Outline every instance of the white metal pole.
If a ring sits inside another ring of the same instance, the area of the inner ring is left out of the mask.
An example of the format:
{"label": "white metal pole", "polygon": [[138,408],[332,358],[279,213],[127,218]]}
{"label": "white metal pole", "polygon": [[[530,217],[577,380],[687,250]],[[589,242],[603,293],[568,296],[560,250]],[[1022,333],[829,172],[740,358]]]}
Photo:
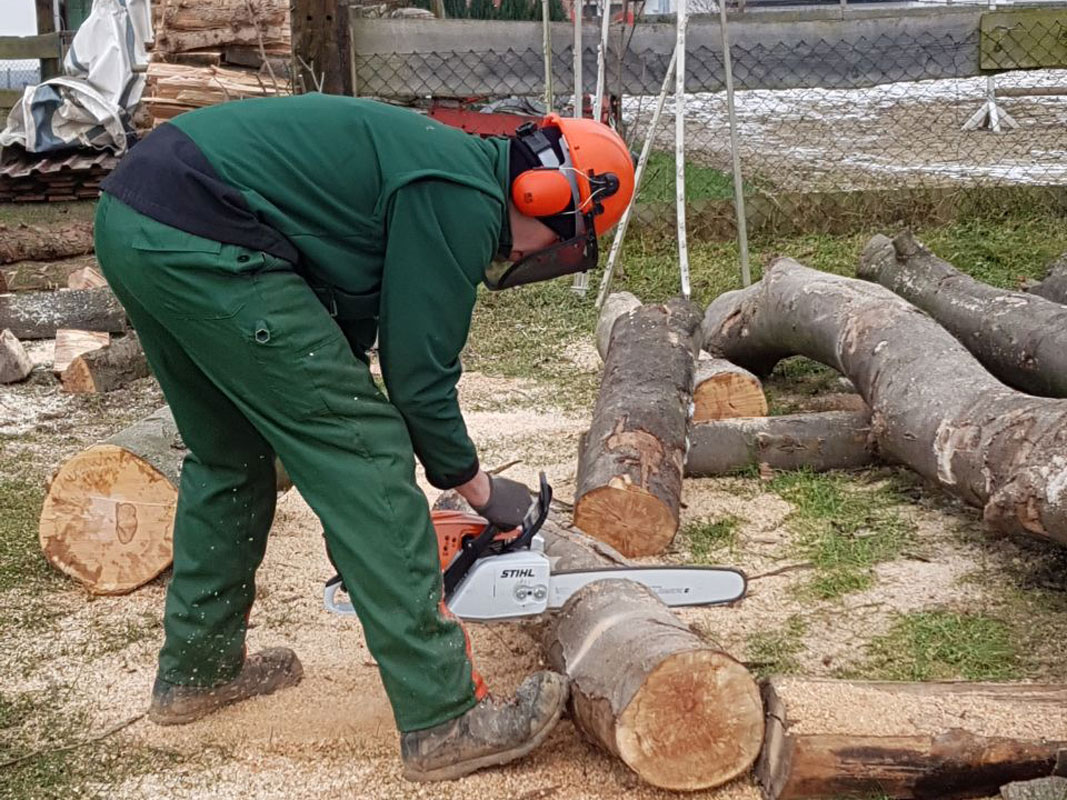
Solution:
{"label": "white metal pole", "polygon": [[641,184],[665,102],[672,80],[677,58],[677,49],[675,49],[670,60],[644,142],[635,172],[635,192],[619,223],[600,285],[596,303],[598,309],[602,306],[607,296],[616,263],[638,195]]}
{"label": "white metal pole", "polygon": [[687,0],[677,0],[677,26],[675,88],[675,121],[676,193],[676,207],[679,263],[682,295],[688,300],[691,293],[686,230],[685,175],[685,49],[687,18]]}
{"label": "white metal pole", "polygon": [[734,186],[735,206],[742,281],[743,286],[751,285],[751,279],[747,232],[747,223],[739,148],[739,138],[734,99],[734,87],[725,0],[719,0],[721,33],[730,137],[730,144],[732,160],[732,178]]}
{"label": "white metal pole", "polygon": [[545,78],[544,103],[546,112],[551,112],[553,108],[553,73],[550,16],[551,12],[550,5],[550,0],[542,0],[543,32],[543,47]]}
{"label": "white metal pole", "polygon": [[[578,118],[583,118],[582,87],[582,59],[583,55],[582,40],[582,7],[584,0],[573,0],[574,28],[574,106],[573,117]],[[573,291],[584,297],[588,289],[588,275],[584,272],[574,274],[572,287]]]}
{"label": "white metal pole", "polygon": [[600,40],[598,46],[597,80],[593,108],[594,119],[601,119],[601,113],[606,81],[606,61],[608,54],[608,50],[611,14],[611,0],[602,0],[602,23]]}

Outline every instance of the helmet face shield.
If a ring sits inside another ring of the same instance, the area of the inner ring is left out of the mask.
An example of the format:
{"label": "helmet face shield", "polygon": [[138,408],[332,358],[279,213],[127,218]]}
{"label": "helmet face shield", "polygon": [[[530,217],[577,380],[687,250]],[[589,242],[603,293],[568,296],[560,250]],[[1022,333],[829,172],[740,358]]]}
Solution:
{"label": "helmet face shield", "polygon": [[595,234],[590,228],[586,233],[532,253],[515,263],[499,262],[492,264],[486,274],[486,286],[492,290],[500,290],[540,281],[548,280],[594,268],[598,261],[598,246]]}

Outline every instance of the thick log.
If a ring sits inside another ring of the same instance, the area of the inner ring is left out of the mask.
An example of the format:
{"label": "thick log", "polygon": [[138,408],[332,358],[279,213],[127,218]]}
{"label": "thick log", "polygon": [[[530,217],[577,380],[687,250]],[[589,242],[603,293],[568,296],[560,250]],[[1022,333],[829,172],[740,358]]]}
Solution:
{"label": "thick log", "polygon": [[597,350],[602,360],[606,360],[606,355],[608,351],[615,322],[622,316],[633,312],[642,305],[640,300],[634,295],[628,292],[611,293],[606,299],[599,315],[595,334]]}
{"label": "thick log", "polygon": [[63,373],[76,358],[82,355],[108,347],[110,340],[110,334],[106,332],[86,331],[70,329],[61,329],[56,332],[52,370],[57,373]]}
{"label": "thick log", "polygon": [[93,224],[89,221],[77,221],[60,226],[48,227],[38,227],[25,225],[9,226],[0,224],[0,265],[23,261],[42,261],[59,259],[91,253],[93,249]]}
{"label": "thick log", "polygon": [[773,677],[763,689],[767,723],[763,750],[756,768],[757,778],[768,800],[869,796],[944,800],[989,796],[1005,783],[1050,775],[1058,752],[1067,742],[1067,686],[966,683],[871,683]]}
{"label": "thick log", "polygon": [[574,523],[589,535],[607,542],[627,556],[650,555],[662,552],[673,539],[677,529],[695,354],[699,351],[699,314],[690,302],[677,299],[661,306],[644,306],[619,318],[615,323],[592,422],[579,460]]}
{"label": "thick log", "polygon": [[[148,417],[68,459],[60,466],[49,484],[40,519],[38,536],[46,558],[58,569],[83,583],[94,594],[124,594],[157,577],[172,561],[172,530],[182,461],[187,453],[168,407],[163,407]],[[288,487],[288,477],[277,464],[279,491]]]}
{"label": "thick log", "polygon": [[858,272],[860,277],[880,283],[928,313],[965,345],[988,370],[1009,385],[1026,392],[1043,396],[1067,397],[1067,307],[1034,295],[995,288],[965,275],[927,249],[907,231],[891,240],[881,235],[873,237],[864,249]]}
{"label": "thick log", "polygon": [[54,338],[58,330],[66,328],[90,331],[123,332],[126,328],[125,312],[114,294],[107,288],[80,290],[65,290],[53,292],[30,292],[0,295],[0,329],[8,328],[20,339]]}
{"label": "thick log", "polygon": [[817,471],[857,468],[870,465],[877,459],[870,441],[871,416],[869,411],[855,412],[838,411],[757,418],[729,419],[691,425],[689,431],[690,448],[686,463],[686,476],[691,477],[705,477],[726,474],[765,464],[776,470],[791,470],[805,468]]}
{"label": "thick log", "polygon": [[1060,304],[1067,304],[1067,252],[1052,262],[1047,268],[1046,275],[1044,279],[1026,289],[1027,292]]}
{"label": "thick log", "polygon": [[72,275],[85,268],[95,266],[96,260],[91,254],[57,261],[24,261],[0,266],[0,293],[47,290],[53,290],[61,288],[74,288],[69,286]]}
{"label": "thick log", "polygon": [[0,384],[8,384],[22,381],[32,372],[33,364],[20,342],[9,330],[3,329],[0,333]]}
{"label": "thick log", "polygon": [[965,502],[983,509],[984,522],[997,531],[1030,534],[1067,544],[1067,400],[1031,397],[1010,389],[991,376],[963,346],[931,318],[881,286],[811,270],[790,259],[778,259],[762,281],[746,289],[723,294],[709,306],[704,321],[705,347],[731,361],[762,372],[787,355],[801,354],[835,368],[849,377],[872,411],[872,433],[879,452],[914,469]]}
{"label": "thick log", "polygon": [[744,417],[759,417],[766,416],[768,408],[761,381],[752,373],[723,359],[703,358],[698,359],[694,380],[692,421],[697,422]]}
{"label": "thick log", "polygon": [[1056,776],[1048,776],[1027,781],[1013,782],[1001,787],[1000,795],[1003,800],[1064,800],[1067,796],[1067,778]]}
{"label": "thick log", "polygon": [[86,353],[72,360],[61,376],[64,391],[80,394],[105,393],[121,387],[132,381],[147,377],[149,369],[146,357],[136,334],[130,331],[125,337],[112,340],[107,347]]}
{"label": "thick log", "polygon": [[[714,644],[695,635],[652,592],[630,581],[614,580],[593,583],[574,596],[544,627],[542,638],[549,664],[571,679],[571,715],[575,724],[590,740],[616,757],[647,782],[670,789],[689,790],[715,787],[746,771],[758,755],[763,729],[762,703],[754,680],[744,667]],[[565,525],[553,511],[541,531],[554,571],[626,566],[626,559],[607,545]],[[445,492],[434,505],[435,509],[471,510],[455,492]]]}

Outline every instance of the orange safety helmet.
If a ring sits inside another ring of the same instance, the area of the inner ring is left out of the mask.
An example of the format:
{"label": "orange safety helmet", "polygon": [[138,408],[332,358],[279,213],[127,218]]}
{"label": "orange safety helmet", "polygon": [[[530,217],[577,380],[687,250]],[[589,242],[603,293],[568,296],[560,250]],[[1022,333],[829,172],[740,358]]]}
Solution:
{"label": "orange safety helmet", "polygon": [[[595,268],[598,258],[597,237],[617,223],[632,199],[634,191],[634,161],[622,138],[607,125],[592,119],[566,118],[550,112],[540,124],[526,123],[517,130],[515,139],[536,166],[520,172],[511,182],[511,199],[519,213],[540,219],[560,235],[560,241],[513,264],[494,265],[487,273],[486,284],[492,289],[503,289]],[[573,235],[560,233],[562,220],[573,217]]]}

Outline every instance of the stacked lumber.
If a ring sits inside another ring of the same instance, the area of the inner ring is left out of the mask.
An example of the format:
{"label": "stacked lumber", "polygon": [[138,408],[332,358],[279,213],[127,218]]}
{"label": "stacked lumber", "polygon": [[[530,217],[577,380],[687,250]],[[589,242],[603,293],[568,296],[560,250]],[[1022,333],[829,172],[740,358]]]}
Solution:
{"label": "stacked lumber", "polygon": [[260,45],[268,56],[288,59],[291,39],[289,2],[285,0],[162,0],[152,4],[155,41],[153,51],[160,59],[169,61],[178,54],[201,53],[219,59],[216,64],[224,60],[229,52],[234,59],[243,51],[259,51]]}
{"label": "stacked lumber", "polygon": [[7,151],[17,153],[17,148],[6,148],[5,153],[5,163],[0,168],[0,202],[53,202],[95,198],[99,196],[101,182],[118,163],[118,158],[106,152],[76,153],[72,155],[47,156],[43,158],[37,154],[23,153],[7,160]]}
{"label": "stacked lumber", "polygon": [[275,80],[257,70],[226,68],[214,66],[200,67],[156,62],[149,64],[145,94],[142,101],[151,117],[153,127],[186,111],[229,101],[254,97],[270,97],[288,94],[287,83],[279,79]]}

